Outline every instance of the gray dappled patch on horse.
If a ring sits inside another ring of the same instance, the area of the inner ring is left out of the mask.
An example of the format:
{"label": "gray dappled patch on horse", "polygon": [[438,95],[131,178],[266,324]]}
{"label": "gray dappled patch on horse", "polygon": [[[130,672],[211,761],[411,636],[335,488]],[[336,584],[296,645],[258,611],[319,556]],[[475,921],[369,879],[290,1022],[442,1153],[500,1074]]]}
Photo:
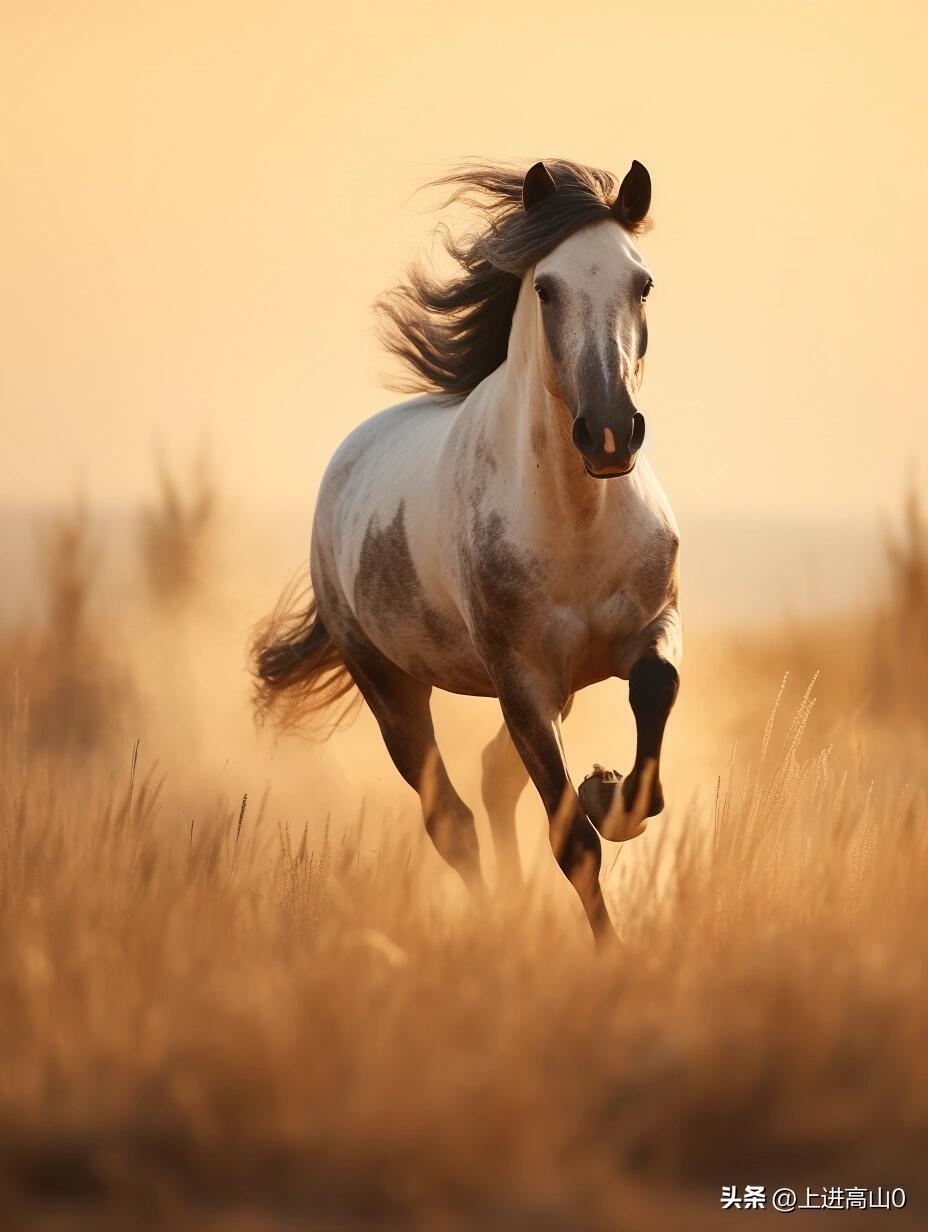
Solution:
{"label": "gray dappled patch on horse", "polygon": [[360,615],[368,614],[380,625],[394,623],[406,625],[418,618],[417,627],[423,629],[433,644],[440,648],[451,648],[457,639],[457,630],[454,624],[427,602],[410,550],[405,525],[405,503],[402,499],[392,520],[386,527],[381,527],[376,514],[370,518],[363,540],[355,590],[355,604]]}

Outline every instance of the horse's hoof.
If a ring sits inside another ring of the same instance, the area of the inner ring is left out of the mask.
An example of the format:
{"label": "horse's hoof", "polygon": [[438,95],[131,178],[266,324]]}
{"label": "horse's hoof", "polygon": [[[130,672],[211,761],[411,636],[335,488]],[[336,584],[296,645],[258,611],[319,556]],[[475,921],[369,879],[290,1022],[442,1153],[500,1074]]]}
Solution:
{"label": "horse's hoof", "polygon": [[644,814],[649,818],[657,816],[663,811],[665,804],[661,783],[657,782],[650,790],[650,799],[644,802],[635,799],[639,794],[639,787],[629,778],[625,778],[622,788],[626,811],[631,813],[636,807],[644,810]]}
{"label": "horse's hoof", "polygon": [[581,804],[588,818],[602,836],[612,841],[626,841],[643,833],[647,826],[646,818],[638,817],[626,809],[621,787],[622,775],[614,770],[608,770],[596,763],[591,773],[581,782],[578,792]]}

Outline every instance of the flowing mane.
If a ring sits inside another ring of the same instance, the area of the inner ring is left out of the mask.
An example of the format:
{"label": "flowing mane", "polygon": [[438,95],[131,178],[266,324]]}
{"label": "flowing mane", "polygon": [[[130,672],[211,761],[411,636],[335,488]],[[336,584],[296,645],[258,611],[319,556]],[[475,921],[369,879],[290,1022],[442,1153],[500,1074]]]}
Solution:
{"label": "flowing mane", "polygon": [[481,212],[485,226],[478,234],[456,237],[446,230],[441,239],[459,270],[444,281],[416,262],[407,270],[406,281],[376,301],[381,321],[381,337],[387,349],[402,360],[409,371],[394,387],[405,392],[428,392],[464,397],[504,362],[522,277],[528,269],[574,232],[595,221],[612,217],[611,208],[617,189],[617,179],[609,172],[562,160],[545,161],[558,191],[529,213],[522,208],[523,170],[501,164],[466,164],[433,182],[433,186],[451,186],[445,205],[462,201]]}

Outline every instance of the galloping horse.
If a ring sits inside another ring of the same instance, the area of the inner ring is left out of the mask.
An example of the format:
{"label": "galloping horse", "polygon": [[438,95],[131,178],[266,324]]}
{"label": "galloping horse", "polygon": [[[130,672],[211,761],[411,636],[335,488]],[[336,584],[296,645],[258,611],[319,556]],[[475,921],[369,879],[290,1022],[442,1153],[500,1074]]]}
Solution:
{"label": "galloping horse", "polygon": [[[307,607],[272,616],[255,640],[257,704],[290,720],[328,706],[357,686],[375,716],[395,766],[421,797],[425,826],[437,849],[477,894],[483,887],[473,814],[453,788],[437,747],[430,710],[431,689],[499,698],[504,724],[483,754],[484,792],[502,882],[521,879],[515,831],[515,803],[530,776],[548,814],[553,852],[582,902],[598,941],[614,936],[599,884],[601,838],[634,838],[663,807],[658,765],[664,728],[678,691],[681,630],[678,609],[678,530],[666,497],[641,449],[646,429],[637,399],[647,342],[646,301],[654,282],[635,241],[647,221],[652,186],[647,169],[635,161],[619,186],[609,173],[558,160],[520,173],[501,166],[466,166],[445,178],[451,198],[482,208],[485,228],[475,237],[444,240],[459,272],[445,281],[413,265],[406,283],[380,301],[386,343],[410,368],[420,396],[372,416],[349,435],[335,452],[321,484],[313,527],[310,566],[313,595]],[[576,690],[613,676],[628,680],[638,749],[628,778],[598,767],[574,790],[565,765],[559,727]]]}

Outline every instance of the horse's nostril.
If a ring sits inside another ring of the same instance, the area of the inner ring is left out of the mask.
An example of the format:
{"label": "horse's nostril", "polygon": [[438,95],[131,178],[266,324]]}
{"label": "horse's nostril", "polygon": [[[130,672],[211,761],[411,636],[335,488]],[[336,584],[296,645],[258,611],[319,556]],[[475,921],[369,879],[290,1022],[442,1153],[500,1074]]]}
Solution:
{"label": "horse's nostril", "polygon": [[573,443],[582,453],[589,453],[593,451],[594,443],[591,432],[586,420],[583,416],[578,416],[575,420],[573,425],[572,434]]}
{"label": "horse's nostril", "polygon": [[633,418],[631,432],[628,443],[629,452],[634,453],[638,451],[643,443],[645,436],[645,421],[644,416],[640,413],[636,412]]}

